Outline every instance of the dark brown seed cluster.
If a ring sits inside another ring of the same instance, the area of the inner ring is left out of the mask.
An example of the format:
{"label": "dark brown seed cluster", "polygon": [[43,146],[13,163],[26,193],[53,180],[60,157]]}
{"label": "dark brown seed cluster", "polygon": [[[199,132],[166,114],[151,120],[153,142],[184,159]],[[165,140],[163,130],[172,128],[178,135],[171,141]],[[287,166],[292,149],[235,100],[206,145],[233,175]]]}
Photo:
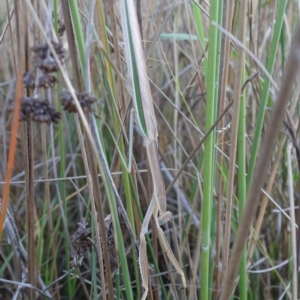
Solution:
{"label": "dark brown seed cluster", "polygon": [[76,267],[81,266],[83,258],[91,247],[92,244],[91,239],[91,229],[86,227],[88,223],[84,218],[82,222],[78,223],[79,226],[71,237],[72,242],[76,245],[76,250],[74,255],[72,256],[71,267],[75,268]]}
{"label": "dark brown seed cluster", "polygon": [[35,85],[35,71],[27,71],[29,72],[25,72],[23,76],[23,82],[24,86],[29,88],[34,89]]}
{"label": "dark brown seed cluster", "polygon": [[[58,65],[53,56],[46,42],[41,44],[37,44],[31,47],[32,57],[33,69],[27,72],[23,76],[23,83],[26,88],[34,89],[34,97],[22,97],[21,102],[20,119],[21,121],[30,120],[37,122],[48,123],[57,123],[60,119],[60,113],[56,111],[50,104],[48,100],[44,100],[39,96],[39,92],[37,89],[42,89],[53,88],[58,81],[53,72],[58,71]],[[51,41],[52,45],[60,61],[63,62],[65,54],[65,51],[61,44]],[[11,101],[9,110],[13,110],[14,101]]]}
{"label": "dark brown seed cluster", "polygon": [[39,77],[38,84],[39,87],[46,88],[53,88],[58,81],[56,77],[54,75],[48,74],[43,74],[43,75]]}
{"label": "dark brown seed cluster", "polygon": [[24,74],[23,80],[23,84],[27,87],[31,88],[32,90],[37,84],[37,87],[42,88],[53,88],[58,81],[57,78],[53,75],[48,73],[44,73],[40,76],[38,78],[37,83],[36,80],[35,71],[29,71]]}
{"label": "dark brown seed cluster", "polygon": [[[49,47],[47,43],[43,43],[41,44],[37,44],[31,47],[32,57],[33,69],[25,73],[23,77],[23,82],[24,86],[33,89],[36,87],[41,88],[53,88],[58,81],[56,77],[51,73],[55,72],[59,70],[58,65],[51,52]],[[65,57],[65,51],[62,45],[56,42],[52,41],[52,45],[60,61],[63,62]],[[39,69],[39,72],[36,70]]]}
{"label": "dark brown seed cluster", "polygon": [[[39,98],[29,97],[23,96],[21,100],[20,117],[20,121],[32,120],[33,121],[43,123],[52,123],[50,122],[57,123],[60,119],[60,113],[55,110],[50,104],[48,100],[43,100]],[[13,111],[14,109],[15,102],[12,100],[9,105],[8,111]]]}
{"label": "dark brown seed cluster", "polygon": [[[48,73],[55,72],[59,70],[58,65],[51,52],[47,43],[42,43],[44,44],[34,45],[31,49],[31,50],[33,54],[32,61],[35,67],[39,68]],[[55,51],[61,62],[63,62],[65,54],[65,51],[62,45],[53,41],[52,40],[52,45]]]}
{"label": "dark brown seed cluster", "polygon": [[[93,112],[93,106],[92,108],[93,103],[97,101],[97,98],[91,95],[87,92],[76,92],[76,95],[81,106],[84,112]],[[72,95],[67,91],[63,91],[61,94],[61,103],[63,107],[64,110],[69,112],[71,113],[75,113],[77,112],[77,108],[73,99]]]}
{"label": "dark brown seed cluster", "polygon": [[[72,258],[71,265],[72,267],[76,267],[81,266],[83,258],[90,248],[92,244],[91,239],[91,229],[87,228],[87,222],[84,218],[83,221],[77,224],[79,225],[77,229],[71,237],[72,242],[76,245],[76,249],[75,253]],[[106,216],[104,221],[105,225],[107,241],[107,245],[109,257],[109,261],[110,265],[112,271],[119,267],[115,246],[114,233],[111,213]],[[126,229],[125,223],[120,216],[120,223],[123,234]]]}

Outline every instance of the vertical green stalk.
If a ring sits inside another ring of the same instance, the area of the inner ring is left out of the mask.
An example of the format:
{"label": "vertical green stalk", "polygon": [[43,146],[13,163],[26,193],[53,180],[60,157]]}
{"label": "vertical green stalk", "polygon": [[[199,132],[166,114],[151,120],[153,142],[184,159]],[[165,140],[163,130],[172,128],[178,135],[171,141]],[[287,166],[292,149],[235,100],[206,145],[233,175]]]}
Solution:
{"label": "vertical green stalk", "polygon": [[[202,25],[202,18],[200,8],[195,2],[194,0],[192,3],[192,8],[195,20],[195,23],[198,36],[199,40],[203,53],[202,55],[205,55],[206,44],[205,41],[204,29]],[[204,59],[203,61],[203,65],[204,73],[207,74],[207,59]]]}
{"label": "vertical green stalk", "polygon": [[[269,94],[270,84],[270,80],[265,76],[261,99],[255,127],[255,131],[252,146],[247,178],[247,190],[249,189],[252,179],[255,165],[258,154],[258,150],[261,138],[262,127],[264,121],[265,109],[267,102]],[[287,0],[279,1],[278,5],[276,22],[274,28],[274,32],[270,51],[268,55],[267,66],[267,71],[272,75],[274,67],[278,45],[280,39],[282,26],[287,2]]]}
{"label": "vertical green stalk", "polygon": [[81,25],[78,6],[76,0],[70,0],[69,3],[70,10],[76,38],[77,46],[79,53],[81,69],[81,72],[84,72],[85,68],[84,69],[85,59],[85,46],[83,32],[81,26]]}
{"label": "vertical green stalk", "polygon": [[[217,240],[219,234],[218,230],[219,231],[217,219],[218,217],[218,207],[216,202],[213,203],[216,203],[212,206],[211,213],[212,220],[211,225],[212,225],[211,232],[211,243],[212,247],[216,252]],[[210,275],[210,287],[214,286],[214,287],[218,286],[214,283],[215,277],[215,269],[214,264],[215,260],[211,254],[210,256],[210,271],[209,269]],[[221,59],[221,51],[219,51],[216,60],[216,73],[215,75],[218,80],[218,84],[219,88],[215,90],[219,91],[220,87],[222,83],[220,79],[220,71],[221,67],[220,63]],[[222,24],[223,20],[223,4],[218,7],[219,14],[218,12],[218,24]],[[215,104],[214,121],[218,117],[218,113],[222,113],[220,109],[220,105],[219,102],[216,106]],[[217,49],[221,49],[221,34],[218,30],[217,43]],[[213,178],[215,178],[214,187],[218,187],[219,184],[218,179],[221,180],[221,178],[219,178],[214,173]],[[213,299],[212,298],[214,294],[212,288],[210,288],[209,299]],[[217,92],[215,95],[215,99],[220,99],[220,96]],[[218,157],[217,157],[212,161],[218,161]],[[205,60],[206,64],[206,71],[207,69],[207,60]],[[220,155],[218,152],[216,156]],[[219,112],[218,110],[219,107]]]}
{"label": "vertical green stalk", "polygon": [[[58,127],[59,152],[60,157],[59,172],[59,178],[65,178],[66,162],[66,151],[65,147],[66,147],[65,139],[63,127],[63,122],[59,122]],[[66,196],[66,187],[65,180],[61,180],[56,184],[58,184],[58,188],[60,192],[61,198],[63,202],[63,206],[65,217],[67,213],[66,200],[65,202]],[[54,26],[56,34],[58,33],[58,5],[57,0],[55,0],[53,8],[54,18]],[[70,246],[68,243],[68,238],[64,239],[65,243],[66,259],[66,268],[70,270]],[[67,282],[67,288],[69,297],[73,297],[73,289],[71,279],[69,276],[66,278]],[[56,93],[58,100],[60,97],[61,87],[60,80],[57,84]],[[57,101],[58,112],[62,112],[62,109],[60,101]],[[58,71],[56,75],[59,81],[60,75]],[[73,283],[74,285],[76,281],[74,279]],[[54,262],[55,264],[55,259]],[[54,269],[54,264],[53,267]]]}
{"label": "vertical green stalk", "polygon": [[[238,188],[239,210],[239,216],[241,219],[246,199],[246,146],[245,142],[246,132],[246,117],[245,94],[245,90],[242,96],[241,95],[240,106],[239,123],[237,144],[238,150],[237,156],[238,162]],[[241,260],[240,265],[240,277],[239,286],[240,294],[239,296],[241,300],[247,299],[247,258],[246,245],[243,251]],[[242,82],[244,82],[244,75]]]}
{"label": "vertical green stalk", "polygon": [[54,0],[53,5],[53,22],[54,30],[57,36],[58,34],[58,0]]}
{"label": "vertical green stalk", "polygon": [[[205,142],[204,165],[203,201],[201,209],[202,233],[201,269],[201,294],[200,299],[205,300],[209,299],[210,292],[209,281],[209,272],[210,268],[209,264],[210,252],[210,240],[211,218],[211,211],[213,199],[212,195],[214,184],[214,176],[215,138],[215,129],[208,137]],[[206,119],[205,130],[208,131],[213,124],[217,105],[216,83],[217,81],[217,67],[218,43],[218,29],[210,23],[209,30],[208,62],[209,67],[207,71],[207,90],[206,113]],[[210,22],[218,23],[219,5],[219,1],[212,1],[210,9]]]}

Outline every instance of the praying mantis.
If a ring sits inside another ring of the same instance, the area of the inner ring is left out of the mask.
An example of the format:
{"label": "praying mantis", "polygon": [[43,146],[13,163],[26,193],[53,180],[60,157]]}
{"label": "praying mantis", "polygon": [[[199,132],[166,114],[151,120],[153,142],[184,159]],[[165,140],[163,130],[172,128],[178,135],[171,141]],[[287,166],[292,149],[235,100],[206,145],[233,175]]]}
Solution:
{"label": "praying mantis", "polygon": [[177,272],[181,277],[182,281],[182,286],[185,290],[186,286],[186,281],[184,273],[179,263],[174,255],[172,250],[166,238],[164,233],[159,224],[161,221],[166,222],[172,218],[172,213],[166,210],[166,200],[165,189],[161,172],[160,168],[154,169],[152,168],[159,166],[159,160],[157,150],[157,145],[155,141],[151,141],[147,146],[147,150],[148,156],[152,158],[150,165],[152,176],[156,176],[153,195],[143,222],[142,227],[140,234],[139,260],[140,270],[141,270],[142,284],[145,290],[141,300],[145,300],[148,294],[149,287],[148,286],[148,262],[146,248],[146,243],[145,234],[147,234],[148,230],[149,223],[152,215],[156,223],[155,224],[158,238],[162,249],[166,254],[169,259],[175,268]]}
{"label": "praying mantis", "polygon": [[146,64],[136,12],[135,5],[133,0],[120,0],[121,8],[121,15],[125,55],[128,70],[127,74],[128,80],[127,88],[132,97],[136,113],[135,118],[141,130],[146,148],[148,160],[150,167],[154,191],[148,209],[143,222],[140,234],[139,257],[139,262],[140,270],[144,292],[142,300],[146,299],[149,290],[148,283],[148,262],[145,236],[148,232],[148,228],[151,217],[154,217],[158,239],[162,248],[180,276],[182,281],[182,287],[186,289],[186,281],[184,273],[171,248],[159,223],[161,221],[167,222],[172,216],[171,212],[167,211],[166,195],[163,177],[161,172],[157,146],[158,144],[157,139],[158,135],[157,126],[153,103],[147,71]]}
{"label": "praying mantis", "polygon": [[[150,171],[151,171],[154,187],[153,195],[143,222],[140,234],[139,257],[139,263],[143,287],[145,290],[141,300],[146,300],[149,291],[148,284],[148,263],[146,247],[146,241],[145,236],[148,232],[149,223],[152,216],[154,219],[158,238],[162,249],[166,254],[180,276],[182,280],[182,287],[186,289],[186,282],[184,273],[179,263],[173,253],[163,231],[160,226],[161,223],[165,223],[172,218],[172,214],[167,209],[165,188],[160,166],[157,147],[157,140],[154,139],[150,140],[145,138],[147,154],[149,159]],[[129,160],[128,167],[126,164],[117,145],[117,140],[115,143],[121,158],[129,173],[131,170],[132,151],[133,133],[133,121],[136,111],[133,107],[130,114],[129,131],[130,138],[129,141]]]}

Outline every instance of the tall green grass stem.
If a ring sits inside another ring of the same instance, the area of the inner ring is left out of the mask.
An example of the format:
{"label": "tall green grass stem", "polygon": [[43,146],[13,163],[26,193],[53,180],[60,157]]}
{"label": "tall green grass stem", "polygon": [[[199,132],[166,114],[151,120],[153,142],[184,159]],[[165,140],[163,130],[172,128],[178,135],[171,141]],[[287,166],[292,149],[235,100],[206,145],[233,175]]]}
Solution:
{"label": "tall green grass stem", "polygon": [[[205,151],[204,156],[204,167],[203,171],[204,175],[203,192],[203,200],[201,210],[202,233],[201,258],[201,292],[200,299],[205,300],[209,300],[210,290],[209,282],[210,274],[210,268],[209,264],[210,258],[210,243],[211,217],[213,197],[214,179],[214,172],[215,164],[214,166],[215,148],[215,130],[207,137],[204,146]],[[210,23],[209,30],[208,61],[209,68],[207,70],[207,96],[205,116],[206,116],[205,129],[207,132],[214,122],[215,114],[216,116],[217,98],[216,88],[217,78],[217,57],[219,52],[218,45],[218,30]],[[210,8],[210,22],[215,21],[217,24],[219,21],[219,1],[212,1]]]}
{"label": "tall green grass stem", "polygon": [[[246,88],[241,96],[240,103],[239,124],[238,131],[237,150],[238,172],[238,190],[239,212],[239,218],[241,218],[244,207],[246,200],[246,139],[246,98],[245,96],[246,92]],[[240,270],[239,291],[240,291],[239,295],[241,300],[246,300],[247,298],[248,285],[247,262],[247,258],[246,245],[245,247],[242,256],[240,264]],[[242,75],[243,79],[242,82],[244,82],[245,75]]]}

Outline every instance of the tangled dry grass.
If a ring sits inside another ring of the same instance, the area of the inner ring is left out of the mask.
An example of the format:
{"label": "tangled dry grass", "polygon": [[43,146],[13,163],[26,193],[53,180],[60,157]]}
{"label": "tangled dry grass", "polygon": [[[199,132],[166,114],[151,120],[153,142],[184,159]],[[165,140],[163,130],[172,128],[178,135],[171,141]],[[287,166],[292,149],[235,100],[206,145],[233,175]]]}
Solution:
{"label": "tangled dry grass", "polygon": [[296,1],[233,1],[136,1],[134,11],[132,0],[107,1],[9,0],[0,2],[0,125],[0,188],[1,192],[0,299],[141,299],[149,287],[147,299],[229,299],[231,294],[233,298],[270,299],[297,299],[299,259],[298,217],[299,187],[299,162],[298,129],[299,123],[298,42],[297,25],[299,10]]}

